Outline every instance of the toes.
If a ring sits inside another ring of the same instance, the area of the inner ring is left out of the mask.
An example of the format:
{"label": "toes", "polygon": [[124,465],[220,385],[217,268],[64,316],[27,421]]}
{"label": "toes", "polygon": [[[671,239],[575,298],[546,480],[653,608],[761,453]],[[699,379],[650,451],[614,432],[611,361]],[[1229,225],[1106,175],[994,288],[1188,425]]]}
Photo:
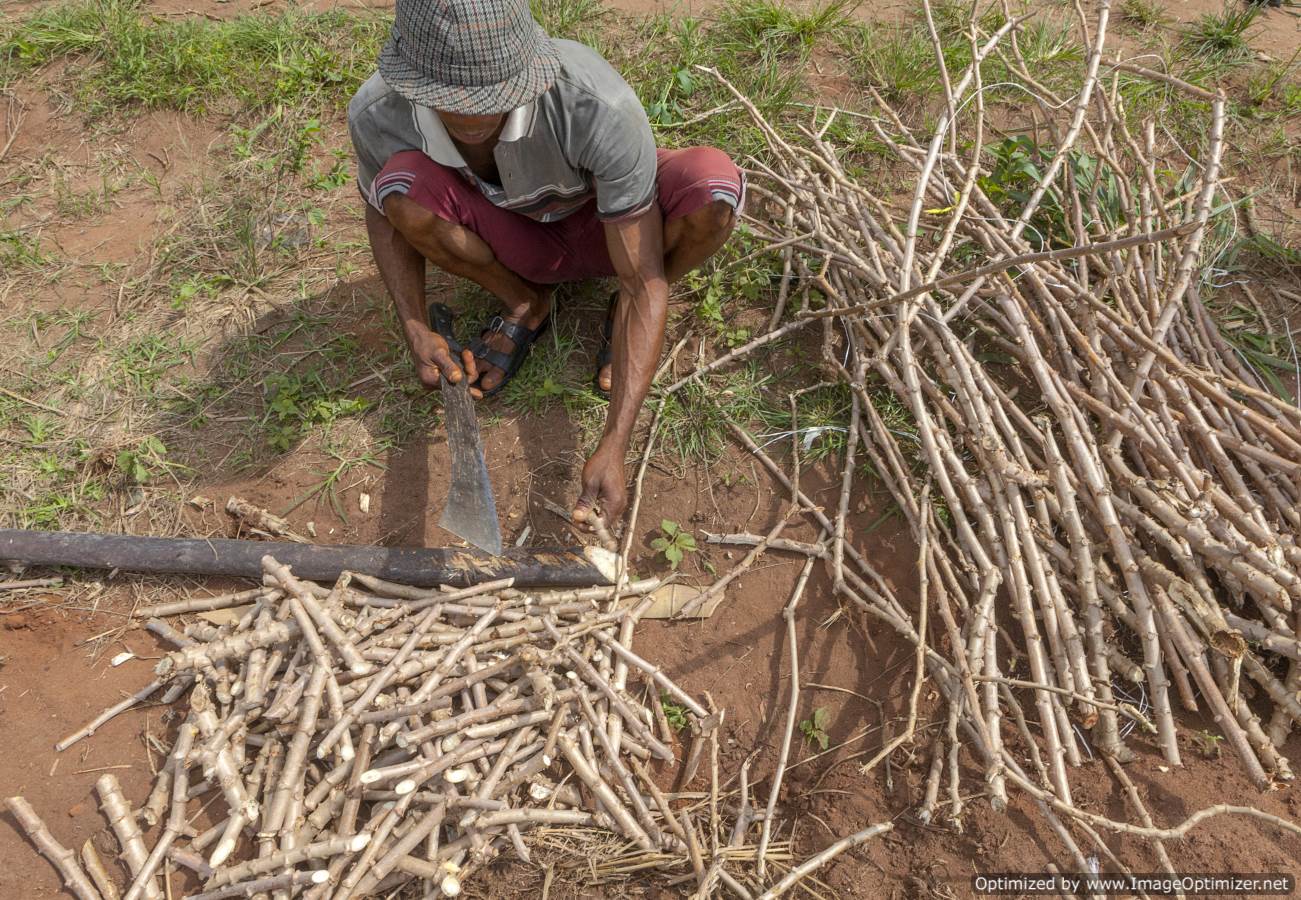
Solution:
{"label": "toes", "polygon": [[611,390],[612,384],[612,366],[607,365],[601,369],[598,378],[598,382],[602,390],[607,392]]}
{"label": "toes", "polygon": [[482,374],[479,381],[479,386],[482,391],[486,392],[491,390],[501,383],[503,374],[500,368],[492,367]]}

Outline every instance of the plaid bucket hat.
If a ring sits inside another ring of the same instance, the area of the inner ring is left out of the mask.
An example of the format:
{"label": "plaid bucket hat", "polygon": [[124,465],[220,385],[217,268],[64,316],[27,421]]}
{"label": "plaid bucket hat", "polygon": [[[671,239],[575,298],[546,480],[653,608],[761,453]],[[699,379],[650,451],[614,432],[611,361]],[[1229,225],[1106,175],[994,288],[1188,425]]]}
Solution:
{"label": "plaid bucket hat", "polygon": [[528,0],[397,0],[392,35],[380,54],[379,71],[386,84],[415,104],[467,115],[484,115],[508,112],[537,98],[551,86],[561,66],[556,46],[531,16]]}

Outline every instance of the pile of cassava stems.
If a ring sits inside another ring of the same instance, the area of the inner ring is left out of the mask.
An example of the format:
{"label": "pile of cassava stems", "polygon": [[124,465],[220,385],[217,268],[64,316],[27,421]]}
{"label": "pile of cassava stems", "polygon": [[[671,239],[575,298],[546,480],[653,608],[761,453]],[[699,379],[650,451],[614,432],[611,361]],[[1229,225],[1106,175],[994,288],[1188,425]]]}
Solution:
{"label": "pile of cassava stems", "polygon": [[[733,429],[823,533],[815,543],[742,533],[710,539],[824,559],[839,595],[915,646],[917,671],[906,734],[882,748],[868,768],[905,740],[919,742],[929,767],[917,815],[961,827],[965,798],[980,793],[1001,810],[1013,788],[1029,793],[1081,872],[1093,851],[1121,867],[1098,835],[1105,829],[1150,838],[1165,862],[1161,840],[1177,838],[1220,806],[1172,829],[1153,822],[1123,768],[1138,742],[1176,767],[1194,729],[1181,731],[1173,706],[1202,713],[1259,790],[1294,777],[1282,748],[1301,714],[1301,409],[1276,394],[1223,338],[1204,302],[1215,230],[1232,231],[1235,212],[1222,185],[1224,98],[1165,75],[1103,57],[1110,9],[1104,0],[1095,18],[1076,10],[1089,49],[1078,94],[1058,97],[1023,59],[1014,17],[994,33],[969,30],[972,66],[951,73],[937,54],[944,99],[934,131],[913,129],[875,92],[867,114],[819,109],[809,127],[779,130],[733,87],[731,92],[767,135],[769,154],[751,164],[752,225],[785,260],[780,304],[767,333],[682,379],[673,389],[800,329],[821,328],[824,371],[853,394],[838,508],[821,509],[798,489],[798,434],[795,476],[788,476],[739,426]],[[921,601],[899,597],[858,550],[845,522],[851,499],[870,489],[864,463],[888,490],[916,537]],[[1037,177],[1013,203],[991,183],[987,94],[1009,86],[984,82],[992,62],[1020,84],[1016,95],[1032,106],[1039,157],[1028,159]],[[1122,85],[1137,79],[1204,104],[1207,124],[1200,145],[1183,151],[1158,121],[1127,116]],[[1072,801],[1071,770],[1099,755],[1124,788],[1136,822],[1115,821]],[[843,134],[846,115],[891,162],[866,162],[870,180],[847,171],[852,154],[828,138],[834,119]],[[934,721],[917,723],[917,696],[924,682],[942,698]],[[872,186],[902,169],[904,198]]]}
{"label": "pile of cassava stems", "polygon": [[[125,709],[149,697],[181,706],[180,723],[148,797],[132,806],[110,773],[99,779],[98,794],[131,880],[119,889],[89,841],[79,863],[21,798],[10,798],[12,813],[81,900],[153,900],[174,895],[163,869],[188,868],[203,886],[188,897],[345,898],[372,896],[457,896],[462,882],[504,850],[529,860],[523,830],[607,829],[639,855],[638,869],[663,870],[702,885],[734,885],[737,896],[754,897],[724,866],[745,869],[756,848],[721,833],[717,768],[717,714],[713,714],[631,649],[633,626],[649,606],[656,581],[570,591],[527,594],[503,580],[456,591],[422,590],[346,573],[331,589],[303,581],[268,555],[263,588],[241,593],[166,603],[144,611],[146,617],[229,610],[224,626],[200,620],[180,629],[151,617],[146,627],[176,648],[156,664],[157,679],[57,745],[64,751]],[[674,760],[674,735],[662,703],[680,708],[695,736],[681,777],[691,780],[707,744],[712,745],[712,790],[707,803],[684,804],[658,787],[650,768]],[[143,835],[161,824],[151,845]]]}

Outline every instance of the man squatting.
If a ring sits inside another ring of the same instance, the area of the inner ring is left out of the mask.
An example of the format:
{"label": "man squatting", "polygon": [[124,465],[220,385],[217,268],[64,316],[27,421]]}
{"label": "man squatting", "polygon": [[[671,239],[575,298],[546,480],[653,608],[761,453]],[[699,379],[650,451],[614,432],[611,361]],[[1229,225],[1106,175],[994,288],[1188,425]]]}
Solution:
{"label": "man squatting", "polygon": [[[526,0],[398,0],[391,37],[381,52],[377,71],[352,98],[348,111],[369,240],[379,271],[394,303],[421,382],[430,388],[467,377],[475,398],[492,397],[517,372],[552,315],[554,285],[604,276],[618,278],[596,362],[596,386],[610,397],[603,436],[583,469],[573,519],[582,526],[596,512],[614,529],[628,503],[625,458],[634,426],[662,352],[670,285],[708,259],[728,240],[743,200],[744,178],[724,152],[710,147],[657,150],[645,110],[630,86],[595,50],[577,42],[550,38],[533,19]],[[474,281],[502,304],[474,341],[455,359],[447,341],[430,327],[424,307],[426,262],[445,272]]]}

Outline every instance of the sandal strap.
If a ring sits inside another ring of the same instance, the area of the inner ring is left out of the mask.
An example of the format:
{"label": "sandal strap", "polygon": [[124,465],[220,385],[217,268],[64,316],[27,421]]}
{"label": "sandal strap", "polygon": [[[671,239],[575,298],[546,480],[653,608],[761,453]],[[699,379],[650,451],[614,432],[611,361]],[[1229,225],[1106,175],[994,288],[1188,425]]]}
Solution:
{"label": "sandal strap", "polygon": [[490,347],[480,338],[476,338],[470,345],[471,353],[477,359],[482,360],[504,371],[508,371],[519,347],[509,353]]}
{"label": "sandal strap", "polygon": [[533,338],[535,331],[518,322],[510,322],[497,315],[489,322],[485,333],[500,333],[505,335],[517,348]]}

